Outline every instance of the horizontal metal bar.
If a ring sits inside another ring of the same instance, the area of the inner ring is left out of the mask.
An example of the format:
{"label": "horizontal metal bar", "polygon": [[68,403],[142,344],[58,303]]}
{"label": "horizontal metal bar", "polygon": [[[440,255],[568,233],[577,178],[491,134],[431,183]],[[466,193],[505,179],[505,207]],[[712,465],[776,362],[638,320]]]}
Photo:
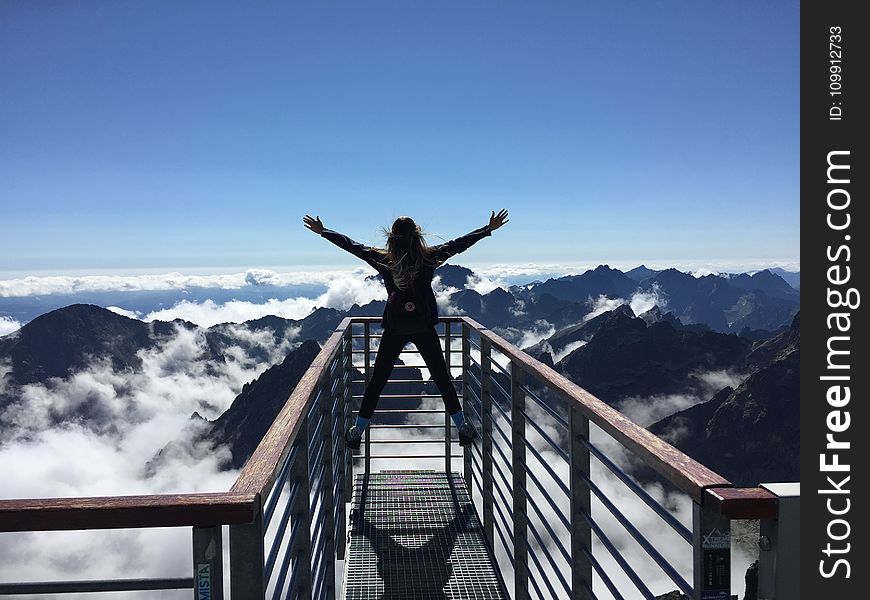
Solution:
{"label": "horizontal metal bar", "polygon": [[[430,379],[423,380],[419,379],[387,379],[386,384],[394,383],[413,384],[435,384],[434,380]],[[454,384],[462,382],[461,378],[452,378],[451,381]],[[365,379],[354,379],[353,382],[356,383],[365,383]]]}
{"label": "horizontal metal bar", "polygon": [[581,510],[581,514],[600,540],[602,544],[608,551],[612,557],[646,600],[656,600],[655,596],[644,583],[640,577],[629,564],[625,559],[620,552],[602,530],[594,521],[585,510]]}
{"label": "horizontal metal bar", "polygon": [[[567,581],[566,581],[547,546],[531,520],[527,520],[527,526],[538,542],[540,548],[547,558],[554,572],[557,576],[567,595],[570,596],[571,588]],[[567,560],[568,565],[572,565],[570,559]],[[530,552],[530,554],[536,555],[536,552]]]}
{"label": "horizontal metal bar", "polygon": [[[283,532],[287,528],[282,516],[282,527],[284,527],[276,536],[270,549],[264,568],[264,580],[267,581],[271,578],[275,563],[284,539]],[[286,554],[290,552],[301,528],[301,527],[293,525],[290,528],[290,535],[286,545]],[[293,521],[298,521],[299,514],[293,516]]]}
{"label": "horizontal metal bar", "polygon": [[469,370],[467,373],[468,376],[475,385],[476,385],[478,389],[482,389],[482,385],[480,380],[474,373]]}
{"label": "horizontal metal bar", "polygon": [[538,599],[543,599],[544,595],[535,577],[533,577],[529,574],[528,580],[534,588]]}
{"label": "horizontal metal bar", "polygon": [[[445,409],[377,409],[377,414],[443,414],[445,413]],[[380,396],[380,398],[384,398],[387,396]]]}
{"label": "horizontal metal bar", "polygon": [[[504,484],[504,486],[511,495],[513,495],[513,491],[512,484],[508,482],[508,475],[502,470],[502,466],[499,461],[495,460],[493,455],[492,464],[498,472]],[[504,466],[510,471],[512,466],[507,460],[504,454],[503,455],[497,445],[493,444],[493,448],[499,451],[504,462]],[[512,480],[512,473],[511,478]]]}
{"label": "horizontal metal bar", "polygon": [[63,581],[27,582],[0,583],[0,594],[9,595],[54,594],[101,592],[183,589],[192,589],[194,585],[194,577],[183,577],[179,578],[152,578],[130,579]]}
{"label": "horizontal metal bar", "polygon": [[[490,419],[495,427],[499,430],[499,432],[505,440],[506,443],[509,448],[511,447],[511,443],[510,438],[506,437],[497,420],[491,415],[487,415]],[[501,409],[496,402],[490,403],[498,409],[505,418],[510,426],[511,421]]]}
{"label": "horizontal metal bar", "polygon": [[496,367],[499,370],[506,376],[510,379],[511,375],[510,372],[500,365],[497,360],[490,355],[490,361],[491,365]]}
{"label": "horizontal metal bar", "polygon": [[548,405],[533,392],[524,384],[520,384],[524,392],[539,406],[547,412],[558,422],[567,429],[569,428],[568,422],[551,407]]}
{"label": "horizontal metal bar", "polygon": [[[367,336],[369,339],[374,339],[381,338],[383,334],[369,334],[368,336],[361,334],[351,334],[352,339],[366,339]],[[443,338],[446,336],[443,334],[438,334],[438,337]],[[451,335],[451,338],[458,337],[454,335]]]}
{"label": "horizontal metal bar", "polygon": [[532,417],[530,417],[523,409],[522,413],[526,418],[526,422],[534,428],[544,439],[566,462],[570,463],[570,459],[567,453],[536,423]]}
{"label": "horizontal metal bar", "polygon": [[[399,354],[419,354],[418,348],[413,350],[401,350]],[[367,350],[364,349],[360,350],[352,350],[351,353],[354,354],[365,354]],[[365,365],[361,363],[354,363],[352,366],[359,368],[364,368]],[[371,354],[376,354],[377,349],[371,348],[367,351]]]}
{"label": "horizontal metal bar", "polygon": [[531,501],[528,503],[533,509],[544,526],[553,541],[554,541],[563,557],[570,565],[572,561],[569,551],[565,548],[558,536],[552,528],[540,509],[537,505],[536,499],[531,496],[526,489],[525,494],[527,499]]}
{"label": "horizontal metal bar", "polygon": [[[391,399],[409,399],[413,400],[424,399],[439,399],[443,397],[439,394],[382,394],[378,396],[380,400]],[[362,394],[354,394],[350,396],[353,399],[363,399],[364,395]],[[444,412],[444,410],[435,410],[434,412]],[[380,413],[384,411],[379,410],[376,412]]]}
{"label": "horizontal metal bar", "polygon": [[595,570],[601,578],[603,582],[613,596],[615,600],[624,600],[624,598],[603,567],[584,544],[582,548],[582,551],[584,555],[590,562]]}
{"label": "horizontal metal bar", "polygon": [[423,428],[427,429],[436,428],[445,429],[445,424],[431,425],[400,424],[386,424],[384,425],[369,425],[367,429],[397,429],[395,428],[404,429],[410,429]]}
{"label": "horizontal metal bar", "polygon": [[[297,589],[298,580],[304,570],[300,568],[296,568],[297,561],[306,559],[298,550],[296,555],[292,557],[294,565],[287,587],[287,593],[283,594],[283,579],[281,582],[281,588],[277,587],[274,589],[272,600],[278,600],[282,598],[295,598],[299,597]],[[289,560],[285,562],[289,566]],[[288,549],[288,557],[290,557]]]}
{"label": "horizontal metal bar", "polygon": [[272,488],[269,498],[264,509],[264,522],[263,529],[267,529],[271,520],[273,512],[283,490],[284,485],[289,468],[296,457],[298,447],[294,446],[288,454]]}
{"label": "horizontal metal bar", "polygon": [[692,533],[658,502],[651,496],[638,484],[619,467],[614,463],[586,438],[581,435],[580,440],[583,445],[605,466],[633,492],[643,501],[677,533],[690,544],[693,544]]}
{"label": "horizontal metal bar", "polygon": [[310,453],[315,445],[321,442],[321,430],[323,426],[324,422],[324,417],[322,413],[317,421],[314,431],[309,435],[308,445],[309,453]]}
{"label": "horizontal metal bar", "polygon": [[[556,592],[556,591],[553,587],[550,576],[548,577],[535,553],[536,552],[527,552],[527,555],[531,558],[535,565],[548,590],[549,590],[553,599],[559,599],[560,597]],[[568,587],[565,594],[570,597],[570,587]]]}
{"label": "horizontal metal bar", "polygon": [[[370,455],[370,459],[404,459],[423,458],[427,459],[432,458],[445,458],[444,452],[439,454],[431,454],[413,455],[407,454],[385,455]],[[353,456],[354,460],[361,460],[365,458],[363,454]],[[463,458],[465,454],[451,454],[451,458]]]}
{"label": "horizontal metal bar", "polygon": [[[370,444],[405,444],[420,443],[431,444],[433,443],[444,444],[444,438],[436,439],[425,439],[403,438],[397,439],[384,439],[370,440]],[[458,443],[458,439],[452,439],[451,442]]]}
{"label": "horizontal metal bar", "polygon": [[[502,510],[500,503],[495,500],[494,495],[492,504],[495,509],[494,514],[497,513],[501,521],[493,520],[494,529],[498,530],[503,529],[505,536],[509,536],[513,540],[513,534],[512,519],[510,522]],[[507,544],[503,536],[502,540],[509,554],[512,564],[514,560],[513,550],[513,544]],[[493,489],[497,490],[497,486],[493,486]]]}
{"label": "horizontal metal bar", "polygon": [[550,505],[554,512],[560,519],[565,528],[570,531],[571,527],[567,518],[552,498],[548,490],[543,485],[532,470],[527,470],[527,474],[533,482],[538,488],[544,498]]}
{"label": "horizontal metal bar", "polygon": [[[494,386],[503,396],[509,403],[512,401],[512,397],[511,393],[503,388],[498,382],[495,378],[490,375],[490,381]],[[494,397],[493,399],[493,403],[497,403]]]}
{"label": "horizontal metal bar", "polygon": [[585,474],[580,473],[580,478],[597,497],[613,516],[625,529],[664,572],[682,591],[691,597],[693,593],[693,588],[670,564],[607,497],[597,485]]}
{"label": "horizontal metal bar", "polygon": [[[547,471],[563,492],[567,497],[571,498],[571,493],[568,487],[554,471],[547,461],[544,460],[536,449],[524,438],[524,444],[532,453],[539,462]],[[526,466],[525,468],[528,473],[531,470]]]}

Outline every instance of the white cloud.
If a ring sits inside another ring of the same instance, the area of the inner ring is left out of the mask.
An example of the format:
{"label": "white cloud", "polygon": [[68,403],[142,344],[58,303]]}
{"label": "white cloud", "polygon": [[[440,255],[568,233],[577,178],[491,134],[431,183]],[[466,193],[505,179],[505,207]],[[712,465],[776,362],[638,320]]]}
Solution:
{"label": "white cloud", "polygon": [[618,403],[618,409],[630,419],[639,425],[646,427],[670,415],[695,405],[708,399],[694,394],[663,394],[646,397],[627,397]]}
{"label": "white cloud", "polygon": [[590,312],[584,316],[584,321],[588,321],[597,316],[605,312],[611,311],[623,305],[628,304],[635,315],[640,315],[656,306],[663,309],[667,306],[667,299],[660,289],[658,285],[654,285],[651,290],[644,291],[639,289],[627,300],[623,298],[609,298],[604,295],[600,295],[595,299],[589,299],[588,302],[591,306]]}
{"label": "white cloud", "polygon": [[568,344],[563,347],[558,351],[554,353],[553,358],[554,364],[560,361],[573,351],[589,343],[585,340],[578,340]]}
{"label": "white cloud", "polygon": [[635,315],[640,315],[657,306],[661,309],[665,309],[667,305],[667,300],[665,296],[661,291],[657,284],[652,286],[652,289],[647,291],[638,291],[633,294],[629,302],[631,308]]}
{"label": "white cloud", "polygon": [[323,307],[347,310],[354,304],[363,305],[375,300],[386,300],[386,291],[379,281],[356,277],[341,277],[329,280],[326,292],[315,298],[298,297],[284,300],[270,299],[262,303],[235,300],[220,304],[208,299],[202,302],[180,301],[170,308],[153,311],[144,317],[145,321],[159,320],[168,321],[179,318],[207,328],[220,323],[238,323],[271,315],[297,320],[306,317],[314,308]]}
{"label": "white cloud", "polygon": [[494,328],[493,330],[510,342],[520,348],[526,348],[536,344],[542,340],[549,337],[555,333],[555,327],[549,322],[543,319],[539,319],[534,322],[530,328],[522,329],[512,327]]}
{"label": "white cloud", "polygon": [[591,311],[584,316],[584,321],[588,321],[597,316],[605,312],[611,311],[628,302],[622,298],[609,298],[603,294],[594,299],[590,299],[588,303],[591,305]]}
{"label": "white cloud", "polygon": [[633,396],[622,399],[617,406],[619,410],[637,424],[646,427],[664,418],[703,402],[710,400],[712,396],[726,386],[737,388],[747,375],[729,370],[715,370],[711,371],[692,373],[685,385],[686,393],[678,394],[663,394],[644,397]]}
{"label": "white cloud", "polygon": [[20,322],[10,317],[0,316],[0,337],[13,333],[19,330],[22,325]]}
{"label": "white cloud", "polygon": [[121,275],[45,276],[31,276],[13,279],[0,280],[0,297],[18,297],[35,295],[68,294],[84,292],[181,290],[191,288],[239,289],[248,286],[260,286],[264,285],[283,286],[302,284],[326,284],[333,280],[353,275],[371,274],[373,269],[360,267],[352,270],[337,270],[277,272],[266,269],[250,269],[242,273],[195,275],[173,272],[162,274]]}
{"label": "white cloud", "polygon": [[484,275],[475,275],[468,276],[466,287],[467,289],[471,289],[482,295],[487,294],[495,289],[500,288],[507,290],[509,286],[501,279],[497,277],[492,277]]}
{"label": "white cloud", "polygon": [[120,307],[114,306],[107,306],[106,309],[117,314],[133,319],[141,319],[142,315],[141,311],[135,311],[124,309]]}

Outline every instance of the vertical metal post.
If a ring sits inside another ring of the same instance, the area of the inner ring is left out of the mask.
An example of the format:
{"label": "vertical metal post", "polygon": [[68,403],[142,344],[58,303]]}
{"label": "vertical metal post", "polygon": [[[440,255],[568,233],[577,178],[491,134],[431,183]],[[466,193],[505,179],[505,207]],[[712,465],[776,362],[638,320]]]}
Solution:
{"label": "vertical metal post", "polygon": [[332,433],[333,427],[332,405],[335,398],[331,392],[336,379],[340,376],[340,357],[336,356],[327,367],[326,388],[321,395],[320,410],[323,420],[320,438],[323,445],[322,460],[324,465],[322,479],[320,484],[321,506],[321,512],[323,516],[323,527],[322,534],[324,538],[323,556],[321,560],[325,561],[324,586],[323,590],[327,599],[335,599],[335,511],[333,457],[334,442]]}
{"label": "vertical metal post", "polygon": [[311,598],[312,593],[311,552],[311,515],[309,469],[308,434],[309,423],[307,414],[303,419],[295,443],[297,448],[294,462],[289,469],[288,480],[298,482],[299,489],[291,509],[291,537],[298,527],[299,531],[295,536],[293,545],[288,550],[291,554],[294,572],[298,572],[295,582],[296,590],[289,590],[285,597],[307,600]]}
{"label": "vertical metal post", "polygon": [[[469,324],[462,322],[462,377],[461,389],[462,393],[462,406],[467,418],[469,410],[468,376],[470,364],[469,351],[470,353],[469,332]],[[469,494],[469,498],[473,498],[472,472],[472,444],[463,448],[463,472],[467,490]]]}
{"label": "vertical metal post", "polygon": [[730,520],[696,501],[693,505],[693,534],[694,582],[695,600],[730,600],[730,565],[731,561],[730,538]]}
{"label": "vertical metal post", "polygon": [[[451,447],[451,430],[452,420],[445,404],[445,473],[449,476],[452,470]],[[452,373],[450,367],[451,351],[450,347],[451,339],[451,324],[448,320],[444,322],[445,334],[444,342],[445,344],[444,351],[445,361],[449,378],[449,385],[454,386]]]}
{"label": "vertical metal post", "polygon": [[526,449],[525,445],[526,431],[524,410],[525,406],[525,394],[521,387],[522,381],[522,371],[518,364],[511,361],[511,416],[512,476],[513,498],[512,514],[513,520],[514,590],[514,600],[526,600],[530,598],[528,587],[528,562],[526,486]]}
{"label": "vertical metal post", "polygon": [[[800,578],[794,575],[799,572],[800,544],[800,483],[775,483],[760,485],[778,497],[778,514],[776,519],[765,519],[760,521],[760,550],[758,576],[758,598],[764,600],[796,600],[800,598]],[[849,505],[844,500],[837,509],[842,510]]]}
{"label": "vertical metal post", "polygon": [[[232,598],[255,599],[262,600],[265,596],[266,583],[264,579],[264,533],[262,507],[260,495],[256,497],[254,522],[247,524],[229,525],[230,563],[230,589]],[[274,493],[281,493],[278,489]]]}
{"label": "vertical metal post", "polygon": [[334,499],[336,505],[339,509],[337,513],[338,520],[336,528],[337,533],[335,541],[336,559],[341,560],[345,559],[346,541],[346,512],[344,508],[345,496],[347,487],[348,467],[348,453],[344,447],[343,436],[346,426],[347,419],[346,415],[347,397],[345,382],[348,374],[346,348],[348,340],[348,331],[350,327],[343,332],[341,345],[338,354],[339,367],[338,372],[338,382],[335,414],[330,415],[332,420],[336,420],[339,424],[337,429],[338,439],[333,439],[330,443],[329,449],[331,454],[335,449],[339,449],[338,456],[339,464],[337,465],[338,479],[337,483],[340,496]]}
{"label": "vertical metal post", "polygon": [[495,548],[494,543],[493,482],[493,434],[492,411],[491,382],[491,342],[482,334],[480,337],[481,391],[482,447],[482,468],[483,522],[484,532],[490,548]]}
{"label": "vertical metal post", "polygon": [[[351,421],[353,416],[353,404],[352,400],[354,368],[353,363],[353,322],[347,326],[345,338],[345,375],[348,384],[344,386],[344,404],[343,415],[344,423],[342,431],[342,435],[352,425]],[[352,501],[353,481],[353,452],[345,447],[342,454],[345,462],[344,487],[344,494],[343,499],[345,503]]]}
{"label": "vertical metal post", "polygon": [[[372,369],[370,358],[371,349],[370,344],[371,337],[370,326],[370,321],[364,322],[364,357],[365,361],[364,374],[365,379],[364,386],[366,389],[371,379]],[[364,449],[364,471],[365,477],[367,480],[370,473],[370,466],[371,446],[370,441],[371,427],[367,427],[365,432]]]}
{"label": "vertical metal post", "polygon": [[570,437],[569,449],[570,465],[569,485],[571,493],[570,504],[572,575],[572,599],[577,600],[590,600],[586,589],[593,589],[592,566],[584,551],[592,552],[592,534],[590,525],[583,516],[585,514],[592,515],[590,488],[583,483],[584,477],[590,477],[590,452],[581,441],[589,439],[589,421],[576,406],[571,406],[569,415]]}
{"label": "vertical metal post", "polygon": [[[214,600],[223,600],[222,535],[222,527],[219,525],[211,527],[193,527],[192,543],[193,549],[194,590],[194,598],[198,600],[204,597]],[[262,538],[259,544],[262,548]]]}

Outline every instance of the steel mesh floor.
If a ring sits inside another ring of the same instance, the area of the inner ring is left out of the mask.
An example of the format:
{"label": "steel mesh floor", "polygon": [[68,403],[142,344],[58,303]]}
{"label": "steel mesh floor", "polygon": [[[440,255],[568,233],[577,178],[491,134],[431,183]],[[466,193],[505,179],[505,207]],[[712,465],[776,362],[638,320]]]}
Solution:
{"label": "steel mesh floor", "polygon": [[345,600],[452,599],[508,599],[485,542],[483,532],[463,480],[458,474],[433,471],[384,471],[370,474],[367,483],[362,475],[356,475],[354,486],[349,551],[346,563]]}

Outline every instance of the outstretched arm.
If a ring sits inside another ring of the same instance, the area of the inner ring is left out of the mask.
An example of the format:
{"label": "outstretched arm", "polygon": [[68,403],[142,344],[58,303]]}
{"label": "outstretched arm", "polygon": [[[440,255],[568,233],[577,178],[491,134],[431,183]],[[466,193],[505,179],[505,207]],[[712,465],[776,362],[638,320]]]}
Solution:
{"label": "outstretched arm", "polygon": [[498,214],[492,211],[488,224],[465,235],[440,245],[433,247],[435,258],[440,263],[445,261],[449,258],[468,249],[475,243],[484,237],[491,235],[492,231],[496,230],[509,220],[507,218],[508,213],[505,209],[501,209]]}
{"label": "outstretched arm", "polygon": [[303,220],[305,227],[318,234],[343,249],[363,260],[377,269],[376,264],[379,257],[378,253],[373,249],[353,240],[345,235],[339,233],[325,228],[319,217],[314,218],[306,214]]}

